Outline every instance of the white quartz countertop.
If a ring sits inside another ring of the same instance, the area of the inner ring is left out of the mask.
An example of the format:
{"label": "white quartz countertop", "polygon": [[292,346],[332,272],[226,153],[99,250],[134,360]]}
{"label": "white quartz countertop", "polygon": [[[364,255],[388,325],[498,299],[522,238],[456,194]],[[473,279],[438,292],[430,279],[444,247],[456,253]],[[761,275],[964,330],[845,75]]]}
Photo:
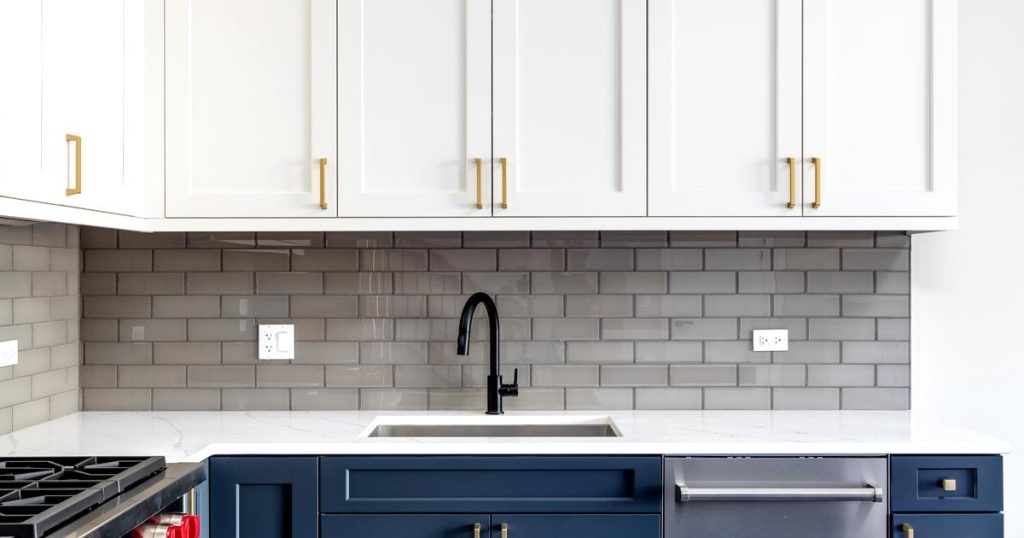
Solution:
{"label": "white quartz countertop", "polygon": [[297,454],[559,454],[786,455],[948,454],[982,454],[1009,453],[1009,444],[996,438],[909,412],[873,411],[652,411],[511,413],[501,419],[531,421],[602,420],[610,418],[621,433],[620,438],[369,438],[361,437],[374,420],[406,417],[410,420],[488,420],[492,418],[465,412],[390,413],[345,411],[323,412],[81,412],[0,436],[0,456],[21,457],[80,455],[163,455],[170,462],[197,462],[214,455]]}

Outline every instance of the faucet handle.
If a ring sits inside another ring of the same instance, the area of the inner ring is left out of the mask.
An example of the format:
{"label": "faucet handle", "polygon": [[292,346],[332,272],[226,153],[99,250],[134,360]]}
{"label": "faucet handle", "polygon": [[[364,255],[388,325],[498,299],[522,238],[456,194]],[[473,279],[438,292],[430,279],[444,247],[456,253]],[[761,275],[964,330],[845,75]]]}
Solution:
{"label": "faucet handle", "polygon": [[518,396],[519,387],[518,382],[518,368],[514,368],[514,373],[513,384],[502,384],[499,388],[499,393],[503,396],[511,396],[513,397]]}

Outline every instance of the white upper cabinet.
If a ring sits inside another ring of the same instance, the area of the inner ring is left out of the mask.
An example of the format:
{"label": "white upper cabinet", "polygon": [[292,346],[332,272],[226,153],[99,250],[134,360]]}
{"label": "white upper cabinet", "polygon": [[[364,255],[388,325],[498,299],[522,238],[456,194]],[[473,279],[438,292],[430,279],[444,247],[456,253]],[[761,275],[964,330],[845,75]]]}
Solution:
{"label": "white upper cabinet", "polygon": [[649,0],[649,37],[649,207],[651,216],[801,216],[800,158],[801,152],[801,0]]}
{"label": "white upper cabinet", "polygon": [[41,15],[38,0],[5,0],[0,3],[0,73],[6,74],[0,86],[0,195],[31,200],[44,200],[53,195],[39,183],[41,164],[41,55]]}
{"label": "white upper cabinet", "polygon": [[126,127],[132,121],[126,114],[126,95],[131,87],[131,78],[139,73],[127,60],[129,47],[138,47],[140,43],[128,39],[127,26],[141,26],[142,3],[128,0],[42,0],[41,79],[42,110],[41,121],[42,173],[40,185],[52,194],[45,199],[58,204],[116,213],[129,213],[136,210],[141,190],[141,179],[126,172],[126,162],[131,160],[126,143]]}
{"label": "white upper cabinet", "polygon": [[171,217],[327,217],[336,215],[336,71],[337,6],[334,0],[175,0],[166,2],[166,115],[166,216]]}
{"label": "white upper cabinet", "polygon": [[646,0],[494,0],[494,127],[495,214],[499,216],[641,216],[646,214]]}
{"label": "white upper cabinet", "polygon": [[947,216],[956,214],[957,141],[956,136],[956,0],[805,0],[804,5],[804,154],[805,216]]}
{"label": "white upper cabinet", "polygon": [[491,143],[491,121],[490,0],[340,0],[338,17],[339,211],[340,216],[462,217],[491,215],[490,163]]}
{"label": "white upper cabinet", "polygon": [[52,204],[117,213],[130,213],[137,208],[142,178],[131,178],[125,169],[140,157],[124,134],[137,125],[127,116],[136,77],[141,73],[140,56],[129,54],[129,49],[138,45],[137,36],[126,29],[131,25],[141,27],[142,3],[117,0],[98,0],[87,2],[64,0],[25,1],[13,0],[0,3],[0,71],[13,75],[0,88],[0,195]]}

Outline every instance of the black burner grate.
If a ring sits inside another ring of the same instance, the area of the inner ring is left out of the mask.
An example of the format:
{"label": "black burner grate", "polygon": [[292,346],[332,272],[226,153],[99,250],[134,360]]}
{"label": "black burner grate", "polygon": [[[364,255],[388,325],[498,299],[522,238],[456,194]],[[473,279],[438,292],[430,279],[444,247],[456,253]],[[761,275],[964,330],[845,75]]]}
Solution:
{"label": "black burner grate", "polygon": [[162,470],[166,467],[164,458],[67,457],[63,458],[0,458],[0,536],[19,538],[39,538],[75,517],[116,496],[127,489]]}

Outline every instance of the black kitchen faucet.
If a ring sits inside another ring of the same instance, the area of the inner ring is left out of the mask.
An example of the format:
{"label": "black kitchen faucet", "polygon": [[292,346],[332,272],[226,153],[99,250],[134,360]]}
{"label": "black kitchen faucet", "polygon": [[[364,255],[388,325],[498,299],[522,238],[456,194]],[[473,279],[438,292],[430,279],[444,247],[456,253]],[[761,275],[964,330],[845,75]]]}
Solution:
{"label": "black kitchen faucet", "polygon": [[502,398],[506,396],[518,397],[518,368],[514,372],[514,379],[512,384],[502,384],[502,379],[500,373],[500,323],[496,305],[492,298],[485,293],[478,292],[469,297],[462,311],[459,328],[457,343],[457,355],[468,355],[472,319],[477,305],[482,303],[486,309],[489,323],[490,350],[490,370],[487,379],[487,414],[496,415],[503,414]]}

